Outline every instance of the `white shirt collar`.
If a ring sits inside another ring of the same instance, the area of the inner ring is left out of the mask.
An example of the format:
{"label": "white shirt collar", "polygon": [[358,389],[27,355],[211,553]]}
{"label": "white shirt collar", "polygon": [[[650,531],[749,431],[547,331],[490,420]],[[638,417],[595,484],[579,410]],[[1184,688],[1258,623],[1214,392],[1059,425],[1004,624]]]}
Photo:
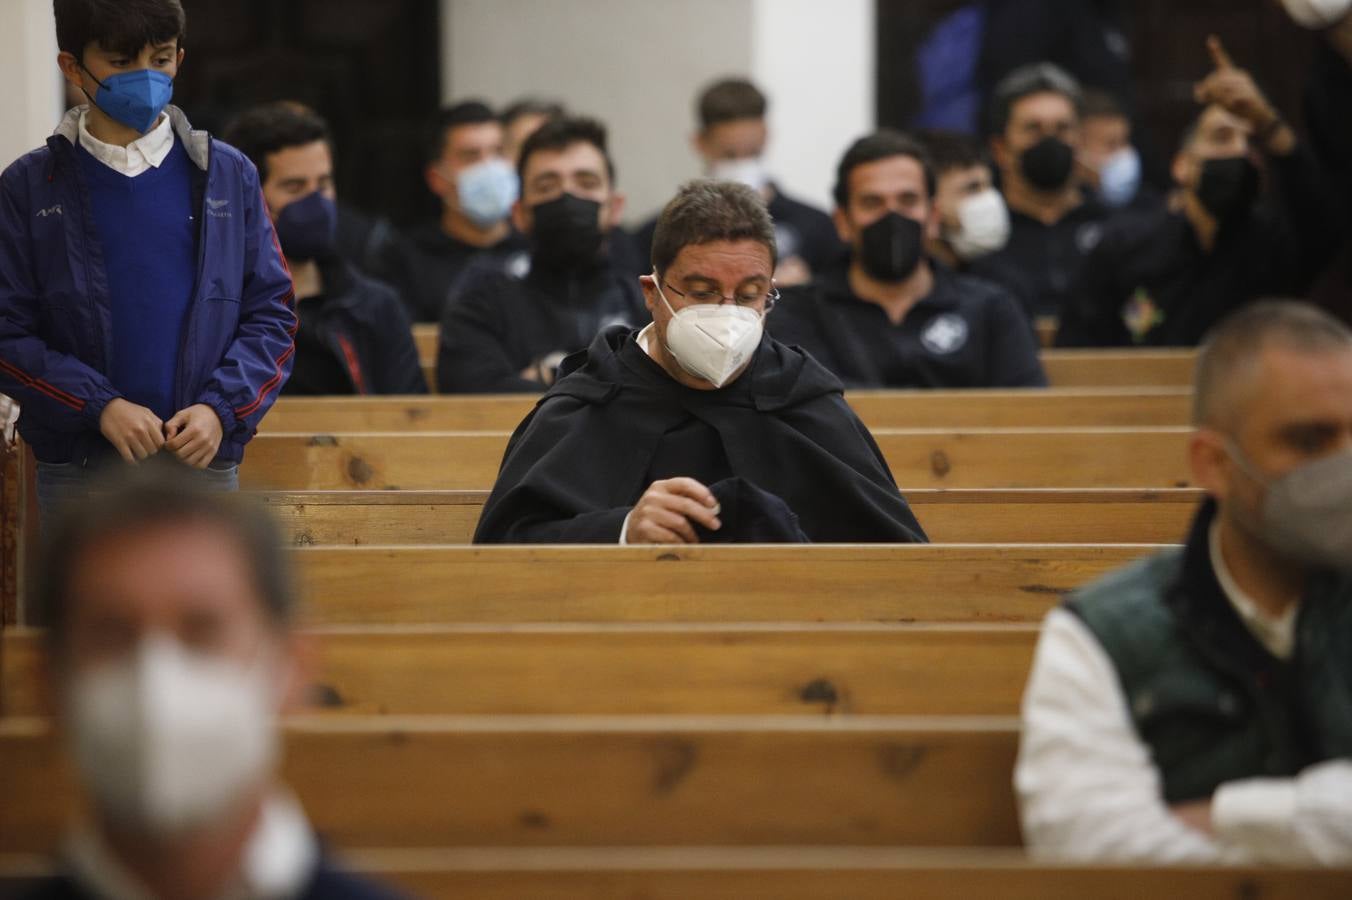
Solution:
{"label": "white shirt collar", "polygon": [[[221,894],[220,900],[280,900],[300,895],[320,861],[318,844],[299,802],[287,791],[277,791],[265,801],[259,824],[246,844],[240,872],[231,886]],[[153,900],[149,892],[126,871],[93,826],[85,825],[74,832],[65,843],[64,856],[76,881],[92,895],[109,900]]]}
{"label": "white shirt collar", "polygon": [[1295,626],[1299,605],[1294,603],[1278,617],[1273,617],[1264,612],[1252,598],[1235,581],[1225,562],[1221,548],[1219,521],[1213,521],[1209,531],[1209,547],[1212,566],[1222,590],[1246,627],[1267,650],[1280,659],[1289,660],[1295,652]]}
{"label": "white shirt collar", "polygon": [[115,171],[128,177],[134,177],[152,168],[157,168],[164,162],[173,146],[174,132],[168,114],[162,114],[157,124],[148,132],[125,147],[105,143],[94,137],[87,129],[88,106],[80,112],[78,127],[80,145],[93,157]]}
{"label": "white shirt collar", "polygon": [[653,354],[650,348],[650,336],[653,332],[654,327],[654,323],[649,323],[636,336],[636,341],[642,350],[651,358],[653,358]]}

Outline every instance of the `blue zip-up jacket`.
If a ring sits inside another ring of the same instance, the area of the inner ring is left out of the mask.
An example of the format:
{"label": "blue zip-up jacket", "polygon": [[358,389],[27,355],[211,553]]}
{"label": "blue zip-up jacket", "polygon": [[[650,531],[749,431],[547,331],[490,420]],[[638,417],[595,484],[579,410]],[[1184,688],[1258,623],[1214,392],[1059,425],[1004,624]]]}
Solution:
{"label": "blue zip-up jacket", "polygon": [[[120,396],[106,376],[112,355],[109,290],[86,187],[76,157],[80,107],[69,111],[45,147],[21,156],[0,175],[0,391],[21,403],[18,429],[41,462],[78,462],[115,454],[99,432],[99,418],[108,402]],[[266,210],[255,166],[239,151],[191,127],[181,110],[170,105],[167,109],[175,132],[193,162],[193,209],[197,210],[196,280],[181,340],[181,354],[174,388],[176,410],[201,402],[214,410],[224,426],[216,463],[236,463],[291,371],[297,322],[291,279]]]}

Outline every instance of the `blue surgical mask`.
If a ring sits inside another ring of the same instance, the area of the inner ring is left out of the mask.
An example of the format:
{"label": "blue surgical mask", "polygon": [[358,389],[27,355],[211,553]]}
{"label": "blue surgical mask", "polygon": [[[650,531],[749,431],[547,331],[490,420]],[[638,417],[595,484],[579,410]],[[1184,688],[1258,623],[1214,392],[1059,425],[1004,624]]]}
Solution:
{"label": "blue surgical mask", "polygon": [[486,228],[504,220],[519,196],[519,181],[516,171],[503,159],[489,159],[462,170],[457,177],[456,186],[460,208],[471,221],[481,228]]}
{"label": "blue surgical mask", "polygon": [[1140,187],[1142,176],[1142,169],[1140,155],[1134,147],[1127,146],[1110,156],[1101,167],[1099,174],[1100,185],[1099,190],[1100,196],[1107,205],[1114,208],[1122,208],[1135,199]]}
{"label": "blue surgical mask", "polygon": [[167,75],[152,68],[114,74],[102,82],[95,78],[98,88],[93,96],[86,95],[97,107],[114,120],[143,134],[147,133],[155,124],[173,95],[173,80]]}
{"label": "blue surgical mask", "polygon": [[291,260],[306,260],[332,257],[336,245],[337,213],[336,202],[317,191],[307,196],[292,202],[282,209],[275,219],[275,228],[284,255]]}

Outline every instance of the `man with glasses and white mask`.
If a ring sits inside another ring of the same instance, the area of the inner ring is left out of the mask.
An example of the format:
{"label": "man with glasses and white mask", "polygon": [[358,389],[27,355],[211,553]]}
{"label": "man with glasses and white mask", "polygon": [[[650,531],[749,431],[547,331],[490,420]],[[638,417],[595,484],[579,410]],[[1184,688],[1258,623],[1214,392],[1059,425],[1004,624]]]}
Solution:
{"label": "man with glasses and white mask", "polygon": [[749,187],[728,182],[696,181],[683,187],[660,215],[652,248],[653,272],[640,280],[653,322],[638,332],[621,326],[603,330],[588,350],[565,359],[557,382],[513,436],[474,539],[487,543],[692,543],[712,541],[791,541],[890,542],[921,541],[925,538],[867,430],[845,403],[840,382],[804,353],[763,335],[763,322],[778,295],[772,279],[777,257],[774,227],[762,200]]}
{"label": "man with glasses and white mask", "polygon": [[1015,778],[1026,841],[1038,856],[1086,862],[1352,864],[1352,332],[1320,310],[1303,303],[1260,302],[1232,316],[1217,328],[1199,354],[1190,459],[1194,480],[1208,495],[1183,546],[1138,562],[1082,590],[1047,616],[1024,700],[1022,744]]}

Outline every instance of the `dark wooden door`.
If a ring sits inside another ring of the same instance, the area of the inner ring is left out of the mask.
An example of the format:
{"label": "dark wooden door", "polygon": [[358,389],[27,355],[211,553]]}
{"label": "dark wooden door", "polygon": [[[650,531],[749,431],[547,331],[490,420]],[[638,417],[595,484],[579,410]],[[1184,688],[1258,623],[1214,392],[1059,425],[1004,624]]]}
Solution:
{"label": "dark wooden door", "polygon": [[342,201],[363,211],[387,214],[401,223],[435,210],[422,185],[422,140],[426,121],[435,113],[440,101],[438,0],[183,0],[188,17],[185,64],[176,82],[175,100],[197,125],[219,133],[233,114],[255,103],[281,99],[297,100],[316,109],[331,123],[337,149],[337,177]]}

